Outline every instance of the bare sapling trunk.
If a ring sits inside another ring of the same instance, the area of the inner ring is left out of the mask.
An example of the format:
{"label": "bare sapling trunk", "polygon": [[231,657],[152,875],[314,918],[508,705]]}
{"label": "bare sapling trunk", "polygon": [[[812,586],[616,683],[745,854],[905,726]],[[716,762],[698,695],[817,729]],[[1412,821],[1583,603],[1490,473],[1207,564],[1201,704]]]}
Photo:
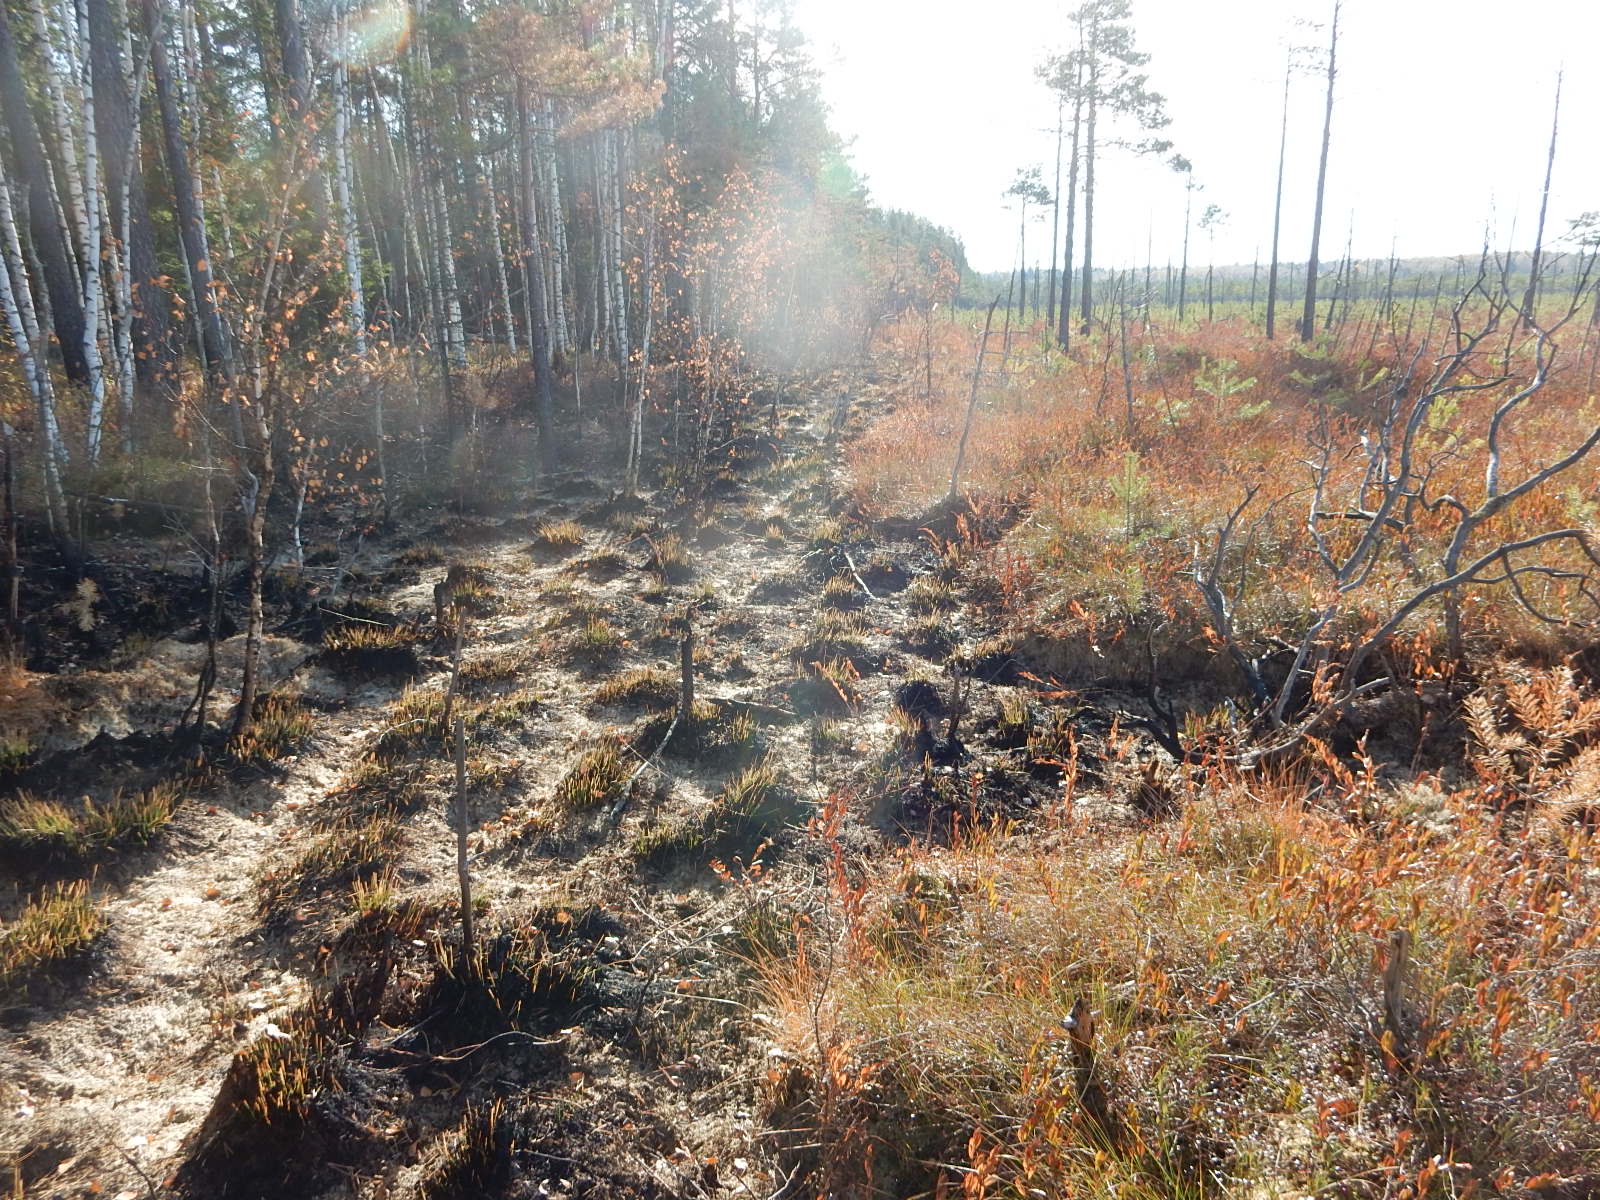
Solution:
{"label": "bare sapling trunk", "polygon": [[686,616],[686,627],[680,643],[680,707],[686,721],[692,721],[695,701],[694,647],[695,639],[691,613]]}
{"label": "bare sapling trunk", "polygon": [[998,294],[988,308],[984,329],[975,363],[964,424],[953,467],[947,499],[953,501],[958,496],[960,476],[963,467],[979,395],[984,361],[994,313],[1002,298]]}
{"label": "bare sapling trunk", "polygon": [[455,804],[456,864],[460,898],[460,915],[462,930],[462,959],[463,969],[469,978],[476,972],[476,958],[473,905],[469,861],[469,845],[470,821],[466,783],[465,724],[462,718],[456,717],[453,727],[453,736],[455,775]]}
{"label": "bare sapling trunk", "polygon": [[[247,622],[240,695],[233,722],[233,733],[236,737],[246,731],[253,721],[260,685],[260,648],[264,633],[264,609],[263,590],[266,559],[265,530],[268,503],[275,479],[275,470],[270,434],[263,419],[257,415],[253,431],[257,443],[250,448],[241,467],[243,477],[239,502],[245,517],[246,565],[248,588]],[[259,398],[252,411],[259,415],[261,407]]]}
{"label": "bare sapling trunk", "polygon": [[460,606],[452,597],[450,603],[453,611],[454,633],[451,660],[451,672],[443,705],[441,727],[444,732],[451,728],[451,721],[455,703],[459,690],[459,681],[466,622]]}
{"label": "bare sapling trunk", "polygon": [[1543,244],[1557,144],[1563,75],[1558,73],[1546,166],[1535,238],[1530,261],[1528,285],[1522,302],[1521,319],[1524,328],[1531,329],[1536,325],[1536,310],[1543,258]]}

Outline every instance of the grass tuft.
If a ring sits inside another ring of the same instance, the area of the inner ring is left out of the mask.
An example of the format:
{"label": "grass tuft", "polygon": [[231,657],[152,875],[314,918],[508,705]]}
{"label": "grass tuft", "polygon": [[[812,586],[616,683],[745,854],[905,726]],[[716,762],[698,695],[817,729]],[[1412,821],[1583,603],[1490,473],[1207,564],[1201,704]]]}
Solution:
{"label": "grass tuft", "polygon": [[258,917],[270,924],[281,924],[296,919],[295,905],[383,876],[397,863],[404,839],[401,823],[392,815],[377,815],[364,820],[350,819],[330,823],[289,865],[264,873],[258,880]]}
{"label": "grass tuft", "polygon": [[581,574],[598,581],[613,579],[627,570],[627,560],[616,550],[601,550],[577,560],[568,565],[565,569],[570,572]]}
{"label": "grass tuft", "polygon": [[861,614],[824,609],[817,614],[810,629],[791,649],[792,660],[799,666],[838,660],[849,661],[859,672],[873,664],[865,642],[866,622]]}
{"label": "grass tuft", "polygon": [[414,674],[419,668],[415,647],[419,637],[416,631],[400,626],[388,626],[365,623],[345,623],[328,630],[323,639],[322,660],[335,671],[346,675],[393,676]]}
{"label": "grass tuft", "polygon": [[596,705],[655,709],[670,708],[677,700],[679,693],[679,682],[674,676],[663,670],[652,668],[641,668],[629,671],[600,685],[594,693],[593,700]]}
{"label": "grass tuft", "polygon": [[0,732],[0,779],[19,774],[29,765],[34,753],[34,747],[27,735],[11,732]]}
{"label": "grass tuft", "polygon": [[595,615],[586,620],[567,643],[566,652],[572,659],[583,661],[592,661],[613,656],[623,647],[623,637],[603,616]]}
{"label": "grass tuft", "polygon": [[725,785],[706,807],[686,818],[646,828],[635,839],[631,854],[642,864],[661,869],[697,855],[720,855],[739,849],[754,852],[758,844],[774,836],[788,811],[789,793],[782,786],[778,768],[768,759],[745,768]]}
{"label": "grass tuft", "polygon": [[921,576],[906,590],[905,595],[908,607],[913,614],[924,615],[949,612],[960,606],[951,584],[935,576]]}
{"label": "grass tuft", "polygon": [[309,1020],[302,1018],[290,1022],[290,1030],[272,1029],[238,1052],[231,1065],[223,1092],[232,1098],[234,1114],[245,1122],[267,1126],[293,1126],[304,1122],[311,1116],[317,1099],[332,1083],[337,1049],[333,1041]]}
{"label": "grass tuft", "polygon": [[928,658],[941,661],[949,656],[960,642],[944,616],[934,613],[930,613],[913,619],[902,626],[897,636],[898,643],[913,652]]}
{"label": "grass tuft", "polygon": [[509,1179],[511,1166],[511,1126],[504,1099],[497,1097],[484,1103],[469,1106],[458,1125],[441,1137],[438,1157],[427,1170],[417,1192],[421,1200],[472,1200],[499,1192]]}
{"label": "grass tuft", "polygon": [[786,685],[791,707],[803,715],[822,715],[841,716],[854,713],[861,702],[861,694],[857,684],[861,675],[848,659],[831,659],[805,664],[804,673]]}
{"label": "grass tuft", "polygon": [[432,543],[422,543],[407,548],[399,553],[394,560],[397,565],[419,567],[443,565],[449,557],[443,549]]}
{"label": "grass tuft", "polygon": [[542,521],[537,528],[533,548],[539,551],[563,553],[571,553],[583,545],[585,538],[585,529],[577,522],[570,519]]}
{"label": "grass tuft", "polygon": [[168,781],[125,798],[120,792],[109,802],[101,806],[87,799],[76,809],[54,800],[37,797],[25,792],[0,804],[0,850],[50,859],[86,857],[122,846],[148,844],[168,825],[184,796],[178,784]]}
{"label": "grass tuft", "polygon": [[88,948],[105,928],[106,919],[89,897],[87,880],[53,885],[30,901],[14,921],[0,933],[0,996],[7,996],[25,989],[32,982],[72,960]]}
{"label": "grass tuft", "polygon": [[822,591],[819,602],[823,608],[835,610],[852,610],[864,606],[865,598],[850,575],[835,575],[826,582]]}
{"label": "grass tuft", "polygon": [[266,766],[299,750],[313,735],[315,726],[312,714],[298,698],[276,693],[267,693],[258,700],[254,720],[244,732],[229,739],[226,752],[234,763],[243,766]]}
{"label": "grass tuft", "polygon": [[750,594],[750,602],[754,604],[786,604],[807,593],[811,585],[804,572],[795,567],[766,576],[756,583]]}
{"label": "grass tuft", "polygon": [[685,583],[694,576],[694,568],[690,553],[681,538],[675,534],[669,534],[653,544],[648,568],[655,573],[666,583]]}
{"label": "grass tuft", "polygon": [[575,765],[557,785],[554,795],[555,803],[564,810],[578,810],[592,808],[615,800],[627,780],[630,768],[625,760],[621,743],[613,738],[607,738],[599,745],[583,754]]}

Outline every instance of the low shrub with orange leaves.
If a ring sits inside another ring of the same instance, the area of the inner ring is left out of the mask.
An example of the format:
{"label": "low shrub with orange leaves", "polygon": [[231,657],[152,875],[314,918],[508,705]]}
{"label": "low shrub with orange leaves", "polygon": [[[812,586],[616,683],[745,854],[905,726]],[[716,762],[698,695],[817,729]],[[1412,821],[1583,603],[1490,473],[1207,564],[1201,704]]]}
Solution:
{"label": "low shrub with orange leaves", "polygon": [[[895,1194],[1160,1197],[1217,1195],[1490,1196],[1600,1171],[1600,840],[1570,801],[1600,750],[1600,701],[1565,672],[1508,670],[1475,699],[1477,736],[1466,771],[1408,779],[1358,755],[1352,765],[1319,745],[1294,771],[1250,775],[1219,765],[1183,778],[1178,816],[1143,828],[1064,822],[1030,840],[992,828],[947,847],[919,846],[858,874],[836,871],[829,943],[768,972],[781,1041],[809,1080],[821,1144],[838,1146],[837,1178],[870,1179]],[[1092,1014],[1091,1071],[1073,1039]],[[1542,738],[1528,724],[1563,732]]]}
{"label": "low shrub with orange leaves", "polygon": [[[950,325],[931,358],[926,326],[912,321],[884,336],[902,398],[848,452],[864,516],[959,512],[954,551],[1000,651],[1068,684],[1101,676],[1186,685],[1188,760],[1171,769],[1146,755],[1146,783],[1163,801],[1137,816],[1106,790],[1022,832],[1000,825],[878,859],[848,860],[836,815],[821,830],[835,852],[831,895],[799,956],[767,968],[779,1039],[792,1066],[780,1089],[785,1125],[808,1129],[819,1194],[1055,1197],[1352,1196],[1580,1195],[1600,1174],[1600,721],[1591,639],[1600,495],[1591,461],[1525,490],[1516,486],[1586,445],[1600,427],[1592,340],[1563,334],[1565,351],[1489,308],[1440,314],[1433,330],[1485,328],[1494,352],[1381,327],[1375,314],[1311,346],[1268,341],[1238,323],[1103,331],[1066,358],[1034,335],[990,351],[957,507],[946,499],[978,340]],[[1378,651],[1388,690],[1349,697],[1336,732],[1306,726],[1262,758],[1220,701],[1248,700],[1240,657],[1271,665],[1308,646],[1300,706],[1330,694],[1349,654],[1402,613]],[[1462,515],[1489,505],[1456,561],[1556,530],[1578,536],[1495,558],[1479,582],[1407,602],[1444,575]],[[1372,532],[1382,550],[1342,581],[1334,574]],[[1227,604],[1225,630],[1196,584],[1206,570]],[[1386,478],[1406,478],[1393,508],[1377,511]]]}
{"label": "low shrub with orange leaves", "polygon": [[[1305,637],[1331,602],[1339,612],[1318,634],[1318,654],[1332,662],[1425,584],[1442,577],[1460,514],[1485,502],[1492,474],[1503,492],[1583,445],[1600,423],[1592,382],[1599,349],[1575,330],[1536,336],[1483,310],[1462,309],[1459,329],[1506,327],[1444,372],[1459,343],[1444,309],[1426,335],[1380,327],[1378,317],[1312,344],[1268,340],[1241,321],[1177,328],[1144,323],[1102,333],[1065,356],[1031,332],[1004,351],[992,336],[961,482],[971,507],[1025,515],[983,548],[983,575],[999,581],[1000,620],[1108,651],[1087,656],[1084,670],[1097,675],[1126,673],[1153,647],[1186,674],[1220,648],[1217,615],[1203,603],[1193,576],[1215,553],[1219,529],[1238,514],[1219,565],[1238,639],[1253,656]],[[1499,583],[1454,588],[1469,650],[1523,642],[1550,658],[1574,647],[1594,618],[1600,494],[1592,467],[1585,462],[1509,502],[1457,549],[1467,563],[1501,544],[1566,528],[1588,537],[1589,552],[1572,539],[1506,561]],[[885,334],[884,358],[899,370],[901,400],[848,450],[856,499],[867,514],[920,514],[948,491],[979,339],[962,325],[944,325],[929,370],[926,329],[913,320]],[[1334,580],[1327,563],[1355,550],[1372,520],[1383,476],[1398,470],[1404,428],[1417,415],[1407,469],[1415,483],[1402,507],[1382,518],[1382,551],[1352,589]],[[1438,646],[1446,599],[1443,595],[1419,607],[1399,632]],[[1498,463],[1492,462],[1488,432],[1498,419]],[[1541,385],[1523,400],[1513,399],[1537,377]]]}

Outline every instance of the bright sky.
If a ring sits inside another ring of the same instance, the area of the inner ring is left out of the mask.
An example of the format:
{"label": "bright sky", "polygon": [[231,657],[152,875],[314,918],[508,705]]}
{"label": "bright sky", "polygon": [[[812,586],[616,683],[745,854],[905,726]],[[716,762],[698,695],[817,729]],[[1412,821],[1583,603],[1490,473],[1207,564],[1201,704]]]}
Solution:
{"label": "bright sky", "polygon": [[[1452,254],[1475,251],[1489,221],[1497,244],[1530,245],[1537,217],[1557,71],[1566,63],[1562,126],[1547,229],[1562,232],[1569,217],[1600,208],[1600,1],[1576,0],[1345,0],[1322,253],[1326,260],[1342,255],[1353,218],[1356,256]],[[915,211],[956,232],[979,269],[1008,269],[1016,261],[1018,220],[1000,198],[1019,166],[1039,164],[1054,182],[1056,105],[1033,69],[1066,39],[1067,0],[793,0],[796,20],[812,39],[837,131],[852,141],[851,155],[879,204]],[[1216,262],[1249,262],[1270,243],[1285,46],[1326,36],[1295,29],[1297,16],[1326,22],[1333,0],[1132,0],[1138,45],[1151,55],[1150,84],[1168,97],[1169,136],[1195,166],[1195,214],[1212,202],[1229,214],[1216,236]],[[1180,252],[1184,200],[1180,178],[1167,169],[1110,149],[1101,160],[1097,190],[1096,261],[1104,266],[1143,264],[1150,239],[1157,265]],[[1282,255],[1303,262],[1308,248],[1322,116],[1323,80],[1302,74],[1292,84]],[[1028,229],[1028,259],[1049,261],[1049,217]],[[1206,260],[1205,237],[1192,236],[1191,261]]]}

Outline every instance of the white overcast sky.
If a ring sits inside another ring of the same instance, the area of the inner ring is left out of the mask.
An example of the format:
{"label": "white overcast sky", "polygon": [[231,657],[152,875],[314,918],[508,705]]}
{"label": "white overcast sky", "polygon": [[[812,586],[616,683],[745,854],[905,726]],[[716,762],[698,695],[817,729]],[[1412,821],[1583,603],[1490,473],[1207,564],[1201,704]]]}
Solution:
{"label": "white overcast sky", "polygon": [[[1475,250],[1489,221],[1499,244],[1529,245],[1536,221],[1557,71],[1566,66],[1561,134],[1547,228],[1560,232],[1569,218],[1600,203],[1600,0],[1344,0],[1323,248],[1325,259],[1342,253],[1353,218],[1356,256],[1451,254]],[[978,269],[1006,269],[1016,262],[1017,221],[1000,197],[1020,165],[1040,164],[1048,181],[1054,173],[1056,107],[1033,68],[1066,40],[1066,0],[794,0],[795,19],[812,40],[834,122],[879,204],[916,211],[957,233]],[[1196,207],[1215,202],[1229,214],[1216,236],[1216,261],[1249,263],[1270,241],[1285,46],[1325,35],[1295,30],[1295,17],[1327,22],[1333,0],[1133,0],[1134,19],[1153,87],[1166,95],[1173,122],[1167,134],[1195,164]],[[1101,160],[1096,223],[1097,264],[1143,264],[1149,238],[1157,265],[1177,255],[1182,233],[1183,191],[1176,174],[1113,149]],[[1323,80],[1297,75],[1291,97],[1282,254],[1290,261],[1306,258],[1321,127]],[[1028,259],[1049,258],[1048,219],[1029,228]],[[1206,259],[1205,238],[1196,234],[1191,260]]]}

